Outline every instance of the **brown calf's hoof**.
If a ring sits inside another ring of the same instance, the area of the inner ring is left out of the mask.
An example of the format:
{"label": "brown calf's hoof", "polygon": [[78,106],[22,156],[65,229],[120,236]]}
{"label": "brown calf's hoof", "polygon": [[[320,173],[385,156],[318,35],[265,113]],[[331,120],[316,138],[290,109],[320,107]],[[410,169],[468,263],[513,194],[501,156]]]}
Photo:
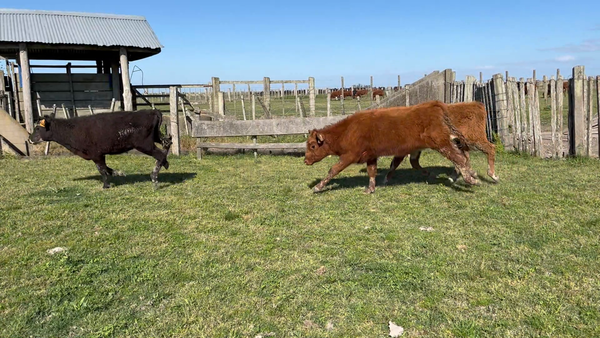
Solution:
{"label": "brown calf's hoof", "polygon": [[367,187],[364,191],[365,194],[370,194],[374,193],[375,189],[376,188],[371,188]]}
{"label": "brown calf's hoof", "polygon": [[313,188],[313,193],[317,193],[321,192],[322,189],[321,189],[316,186]]}

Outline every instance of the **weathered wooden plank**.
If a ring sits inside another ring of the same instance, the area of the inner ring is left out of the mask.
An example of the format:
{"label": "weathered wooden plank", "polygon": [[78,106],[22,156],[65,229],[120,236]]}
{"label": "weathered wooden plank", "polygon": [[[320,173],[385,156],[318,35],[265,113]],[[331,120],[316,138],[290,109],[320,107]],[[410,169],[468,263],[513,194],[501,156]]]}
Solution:
{"label": "weathered wooden plank", "polygon": [[204,149],[208,148],[223,149],[268,149],[272,150],[289,149],[293,149],[302,150],[306,148],[306,142],[298,143],[218,143],[198,142],[196,147]]}
{"label": "weathered wooden plank", "polygon": [[194,120],[192,124],[192,137],[221,137],[244,136],[284,135],[305,134],[309,131],[316,128],[319,129],[345,118],[345,116],[334,116],[332,117],[298,118],[280,119],[271,119],[248,121],[202,121]]}
{"label": "weathered wooden plank", "polygon": [[83,101],[81,100],[91,101],[100,100],[98,101],[108,100],[112,100],[112,91],[105,91],[101,92],[74,92],[72,96],[71,92],[39,92],[40,97],[43,102],[47,100],[52,101],[58,101],[71,102],[74,97],[74,101]]}
{"label": "weathered wooden plank", "polygon": [[[34,83],[32,85],[32,90],[35,92],[70,92],[69,83],[52,82]],[[99,82],[84,82],[86,83],[78,82],[73,82],[73,88],[75,92],[92,91],[90,90],[103,91],[112,91],[109,83],[107,82],[103,83]]]}
{"label": "weathered wooden plank", "polygon": [[[55,74],[42,73],[38,74],[31,74],[31,79],[32,83],[68,83],[69,79],[68,74]],[[73,73],[72,76],[73,83],[108,83],[109,81],[110,74],[93,74],[77,73]]]}

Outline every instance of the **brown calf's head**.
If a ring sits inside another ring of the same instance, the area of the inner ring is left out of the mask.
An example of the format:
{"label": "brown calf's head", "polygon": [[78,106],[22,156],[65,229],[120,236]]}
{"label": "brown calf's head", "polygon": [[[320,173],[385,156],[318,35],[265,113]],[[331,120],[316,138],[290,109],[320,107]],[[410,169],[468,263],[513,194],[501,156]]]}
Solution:
{"label": "brown calf's head", "polygon": [[38,125],[36,125],[33,131],[29,138],[29,142],[33,144],[39,143],[43,141],[47,141],[51,139],[52,135],[51,126],[52,122],[52,118],[44,115],[44,118],[40,120]]}
{"label": "brown calf's head", "polygon": [[327,156],[331,154],[328,145],[325,140],[324,135],[315,129],[310,132],[306,144],[306,149],[304,163],[307,165],[311,165],[321,160]]}

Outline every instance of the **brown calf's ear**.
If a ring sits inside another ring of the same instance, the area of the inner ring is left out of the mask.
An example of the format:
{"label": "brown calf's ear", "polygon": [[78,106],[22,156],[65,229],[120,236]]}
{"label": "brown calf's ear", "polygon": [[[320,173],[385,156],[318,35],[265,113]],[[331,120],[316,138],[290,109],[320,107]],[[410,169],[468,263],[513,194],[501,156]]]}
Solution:
{"label": "brown calf's ear", "polygon": [[320,133],[318,133],[316,139],[317,137],[317,142],[320,146],[321,145],[324,143],[324,136]]}

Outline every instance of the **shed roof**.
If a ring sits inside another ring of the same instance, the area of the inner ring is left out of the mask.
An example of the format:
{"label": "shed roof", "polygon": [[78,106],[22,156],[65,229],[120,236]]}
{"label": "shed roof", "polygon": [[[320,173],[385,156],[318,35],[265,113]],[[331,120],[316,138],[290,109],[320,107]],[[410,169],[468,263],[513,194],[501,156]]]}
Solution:
{"label": "shed roof", "polygon": [[105,47],[113,49],[117,47],[126,47],[136,49],[148,50],[148,55],[139,54],[137,59],[158,53],[162,47],[154,32],[144,17],[137,16],[68,12],[29,10],[0,9],[0,45],[23,43],[33,44],[35,49],[44,49],[43,45],[49,44],[48,49],[61,44],[67,50],[70,46],[80,51],[75,54],[81,54],[81,49],[86,46],[100,48]]}

